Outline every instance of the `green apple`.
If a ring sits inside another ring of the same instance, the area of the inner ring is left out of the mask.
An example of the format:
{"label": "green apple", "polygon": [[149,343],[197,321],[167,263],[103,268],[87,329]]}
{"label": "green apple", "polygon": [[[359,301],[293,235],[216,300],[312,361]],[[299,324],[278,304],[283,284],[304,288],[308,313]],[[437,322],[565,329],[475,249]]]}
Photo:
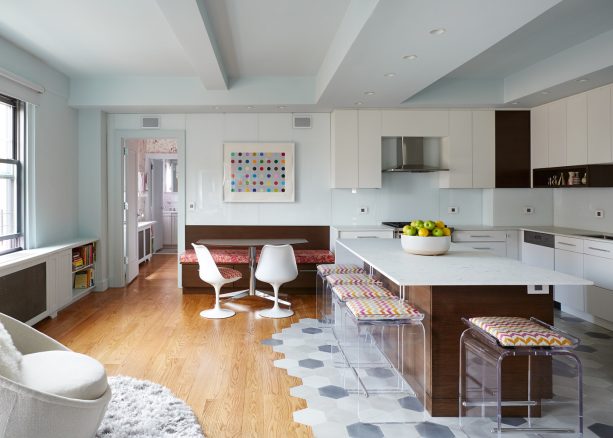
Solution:
{"label": "green apple", "polygon": [[424,227],[424,222],[420,220],[416,220],[415,222],[414,220],[414,224],[412,224],[415,228],[419,229]]}
{"label": "green apple", "polygon": [[425,222],[424,221],[423,227],[431,231],[432,230],[436,227],[436,226],[435,222],[429,220]]}
{"label": "green apple", "polygon": [[408,234],[410,229],[413,227],[410,225],[404,225],[402,229],[403,234]]}
{"label": "green apple", "polygon": [[418,229],[412,226],[408,226],[408,229],[406,226],[403,228],[403,232],[404,234],[409,236],[413,236],[417,235]]}
{"label": "green apple", "polygon": [[437,227],[432,230],[432,235],[436,237],[440,237],[444,236],[444,232],[443,229]]}

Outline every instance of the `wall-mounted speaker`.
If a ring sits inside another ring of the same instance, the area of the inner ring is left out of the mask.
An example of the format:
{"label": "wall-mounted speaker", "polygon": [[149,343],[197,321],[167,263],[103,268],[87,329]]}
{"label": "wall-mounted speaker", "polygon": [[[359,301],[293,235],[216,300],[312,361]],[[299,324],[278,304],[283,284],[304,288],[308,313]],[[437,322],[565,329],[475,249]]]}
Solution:
{"label": "wall-mounted speaker", "polygon": [[295,129],[299,128],[300,129],[309,129],[312,127],[312,123],[311,116],[306,114],[294,114],[293,117],[293,128]]}
{"label": "wall-mounted speaker", "polygon": [[143,116],[141,119],[141,128],[148,129],[159,129],[161,124],[161,118],[158,116]]}

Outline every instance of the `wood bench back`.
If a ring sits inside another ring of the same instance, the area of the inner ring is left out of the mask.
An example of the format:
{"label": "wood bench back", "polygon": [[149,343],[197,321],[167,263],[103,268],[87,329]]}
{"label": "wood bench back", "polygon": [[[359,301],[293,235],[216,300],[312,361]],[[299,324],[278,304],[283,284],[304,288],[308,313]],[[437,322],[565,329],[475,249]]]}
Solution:
{"label": "wood bench back", "polygon": [[250,225],[246,226],[232,225],[187,225],[185,228],[185,239],[186,249],[192,249],[192,244],[200,239],[209,238],[214,239],[229,238],[303,238],[309,241],[308,243],[296,245],[295,249],[329,249],[329,239],[330,237],[329,226],[287,226],[283,225],[273,226],[256,226]]}

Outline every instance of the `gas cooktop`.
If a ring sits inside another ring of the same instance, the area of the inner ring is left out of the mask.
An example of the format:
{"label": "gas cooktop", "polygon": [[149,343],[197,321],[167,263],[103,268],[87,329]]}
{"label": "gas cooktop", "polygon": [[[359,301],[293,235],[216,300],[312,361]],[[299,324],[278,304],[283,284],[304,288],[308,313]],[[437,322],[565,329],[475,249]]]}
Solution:
{"label": "gas cooktop", "polygon": [[398,221],[396,222],[382,222],[382,225],[385,225],[394,228],[401,228],[410,223],[410,221],[402,222]]}

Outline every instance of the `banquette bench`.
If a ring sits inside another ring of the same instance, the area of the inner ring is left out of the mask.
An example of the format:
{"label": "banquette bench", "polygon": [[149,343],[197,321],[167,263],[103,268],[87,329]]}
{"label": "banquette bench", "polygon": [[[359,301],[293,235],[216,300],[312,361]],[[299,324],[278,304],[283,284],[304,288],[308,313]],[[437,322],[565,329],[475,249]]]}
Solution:
{"label": "banquette bench", "polygon": [[[212,291],[211,287],[199,279],[197,258],[191,245],[201,239],[209,238],[213,239],[260,238],[305,238],[307,243],[293,245],[299,272],[298,277],[293,281],[284,285],[283,289],[295,292],[305,292],[314,293],[316,278],[316,265],[324,263],[334,263],[334,254],[329,251],[329,241],[330,235],[328,226],[263,226],[187,225],[185,230],[186,242],[186,248],[180,257],[182,273],[182,285],[185,293],[195,293],[205,291]],[[232,268],[240,271],[243,275],[242,279],[227,286],[228,290],[237,289],[245,289],[249,287],[249,272],[247,248],[237,248],[209,247],[211,253],[217,265]],[[257,287],[266,289],[269,285],[257,283]]]}

